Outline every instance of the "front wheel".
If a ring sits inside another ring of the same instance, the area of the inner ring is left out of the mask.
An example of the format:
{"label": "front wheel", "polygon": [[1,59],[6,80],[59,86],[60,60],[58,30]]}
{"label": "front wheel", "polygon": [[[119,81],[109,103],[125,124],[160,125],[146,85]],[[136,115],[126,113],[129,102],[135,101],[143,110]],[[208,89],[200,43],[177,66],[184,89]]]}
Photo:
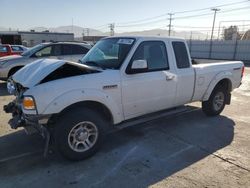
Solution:
{"label": "front wheel", "polygon": [[99,148],[103,140],[107,126],[107,122],[101,115],[94,111],[89,109],[83,108],[77,108],[63,115],[60,119],[56,126],[55,131],[55,140],[56,146],[60,153],[65,157],[70,160],[74,160],[76,161],[84,159],[91,156],[95,154]]}
{"label": "front wheel", "polygon": [[215,116],[220,114],[223,110],[225,106],[226,102],[226,98],[228,94],[225,88],[221,87],[216,87],[212,93],[208,101],[203,101],[202,104],[202,109],[205,114],[209,116]]}

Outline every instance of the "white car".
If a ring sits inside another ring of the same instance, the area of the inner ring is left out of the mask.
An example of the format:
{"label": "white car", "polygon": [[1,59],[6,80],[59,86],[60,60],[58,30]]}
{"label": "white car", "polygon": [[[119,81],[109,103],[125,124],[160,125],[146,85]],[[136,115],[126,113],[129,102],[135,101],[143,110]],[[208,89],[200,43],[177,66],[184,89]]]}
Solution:
{"label": "white car", "polygon": [[31,48],[20,55],[15,55],[7,56],[0,58],[0,80],[6,80],[12,75],[20,69],[26,65],[38,59],[48,58],[53,59],[62,59],[70,61],[74,61],[76,62],[86,54],[92,46],[91,45],[87,43],[65,42],[55,42],[51,43],[42,43]]}
{"label": "white car", "polygon": [[28,50],[29,48],[22,45],[11,45],[12,51],[15,52],[24,52]]}
{"label": "white car", "polygon": [[170,109],[195,101],[201,101],[203,112],[209,116],[220,115],[226,104],[230,104],[231,91],[240,86],[244,70],[243,62],[237,61],[192,65],[188,48],[185,40],[176,38],[140,37],[128,37],[113,37],[102,39],[81,59],[82,64],[61,60],[39,60],[26,66],[15,74],[8,83],[8,90],[16,95],[16,100],[3,107],[7,113],[12,113],[13,117],[9,122],[12,128],[24,127],[27,131],[37,130],[43,134],[53,135],[56,146],[63,156],[72,160],[79,160],[93,155],[100,146],[107,131],[115,127],[122,127],[135,122],[146,120],[150,117],[161,114]]}

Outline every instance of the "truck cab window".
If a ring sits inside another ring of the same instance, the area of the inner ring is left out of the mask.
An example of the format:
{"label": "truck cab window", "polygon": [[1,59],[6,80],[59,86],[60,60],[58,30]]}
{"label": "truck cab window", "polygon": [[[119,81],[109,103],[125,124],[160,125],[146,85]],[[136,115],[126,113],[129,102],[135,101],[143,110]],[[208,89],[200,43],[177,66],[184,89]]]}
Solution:
{"label": "truck cab window", "polygon": [[164,43],[160,41],[145,41],[147,42],[142,42],[137,49],[132,59],[132,62],[136,60],[147,60],[148,67],[148,71],[166,70],[170,68],[169,67],[167,55],[166,48]]}
{"label": "truck cab window", "polygon": [[183,42],[176,42],[178,41],[172,43],[172,44],[174,51],[176,62],[177,66],[179,69],[188,68],[190,67],[190,63],[189,59],[188,54],[185,43]]}

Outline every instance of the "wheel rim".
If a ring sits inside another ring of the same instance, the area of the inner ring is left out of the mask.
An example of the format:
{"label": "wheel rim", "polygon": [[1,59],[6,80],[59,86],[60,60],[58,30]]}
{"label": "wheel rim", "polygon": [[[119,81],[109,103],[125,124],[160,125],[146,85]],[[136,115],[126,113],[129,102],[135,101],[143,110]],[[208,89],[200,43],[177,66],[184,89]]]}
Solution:
{"label": "wheel rim", "polygon": [[75,125],[71,130],[68,136],[68,143],[70,147],[73,151],[79,152],[83,152],[88,150],[94,146],[97,140],[98,136],[98,130],[95,124],[91,122],[85,121],[84,121]]}
{"label": "wheel rim", "polygon": [[222,106],[223,108],[225,97],[223,92],[218,92],[215,96],[213,102],[213,106],[216,111],[217,111],[221,110]]}

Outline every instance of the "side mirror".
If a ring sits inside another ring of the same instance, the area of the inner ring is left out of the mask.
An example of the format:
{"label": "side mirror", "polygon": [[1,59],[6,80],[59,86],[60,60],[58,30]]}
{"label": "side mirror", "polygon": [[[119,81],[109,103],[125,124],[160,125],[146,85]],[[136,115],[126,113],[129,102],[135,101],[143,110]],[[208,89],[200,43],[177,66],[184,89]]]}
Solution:
{"label": "side mirror", "polygon": [[130,74],[138,73],[146,71],[148,68],[147,60],[135,60],[134,62],[133,60],[131,67],[129,71]]}

